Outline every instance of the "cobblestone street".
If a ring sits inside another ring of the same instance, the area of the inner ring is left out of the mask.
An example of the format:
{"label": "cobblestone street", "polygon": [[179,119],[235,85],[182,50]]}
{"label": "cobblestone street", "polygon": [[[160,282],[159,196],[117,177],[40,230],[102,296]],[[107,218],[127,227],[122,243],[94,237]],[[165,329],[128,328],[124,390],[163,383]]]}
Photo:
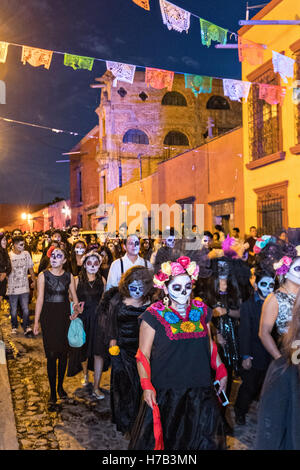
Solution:
{"label": "cobblestone street", "polygon": [[[69,397],[66,401],[60,400],[57,412],[48,412],[47,403],[49,395],[49,388],[46,370],[46,364],[41,335],[33,338],[25,338],[20,325],[16,336],[12,337],[8,310],[0,312],[0,327],[6,347],[7,355],[7,364],[16,423],[17,437],[20,449],[33,450],[126,450],[129,442],[116,430],[115,425],[111,423],[109,393],[109,371],[103,374],[101,382],[101,388],[105,394],[105,399],[98,402],[91,398],[92,384],[84,388],[81,383],[82,374],[69,378],[65,378],[64,387]],[[229,450],[252,450],[255,436],[257,403],[253,403],[245,426],[234,426],[234,435],[227,438],[227,442]],[[229,422],[234,425],[234,421],[232,408],[228,406],[227,417]],[[238,389],[238,382],[234,382],[232,400]]]}

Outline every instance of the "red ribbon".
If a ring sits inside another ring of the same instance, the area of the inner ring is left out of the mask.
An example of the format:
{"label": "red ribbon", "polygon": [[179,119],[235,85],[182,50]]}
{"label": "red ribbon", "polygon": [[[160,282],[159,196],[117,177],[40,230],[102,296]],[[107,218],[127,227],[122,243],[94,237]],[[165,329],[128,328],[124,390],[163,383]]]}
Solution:
{"label": "red ribbon", "polygon": [[223,363],[221,363],[217,368],[217,355],[218,351],[217,350],[217,346],[215,342],[213,340],[212,343],[212,347],[211,362],[211,366],[216,372],[216,380],[219,380],[228,375],[225,367]]}
{"label": "red ribbon", "polygon": [[[163,434],[161,422],[160,413],[158,405],[153,404],[153,428],[155,440],[155,445],[154,450],[164,450]],[[151,370],[150,365],[145,356],[139,348],[135,357],[136,357],[137,362],[141,362],[143,366],[148,377],[141,379],[141,386],[143,390],[153,390],[156,396],[155,388],[153,386],[150,379],[151,375]]]}

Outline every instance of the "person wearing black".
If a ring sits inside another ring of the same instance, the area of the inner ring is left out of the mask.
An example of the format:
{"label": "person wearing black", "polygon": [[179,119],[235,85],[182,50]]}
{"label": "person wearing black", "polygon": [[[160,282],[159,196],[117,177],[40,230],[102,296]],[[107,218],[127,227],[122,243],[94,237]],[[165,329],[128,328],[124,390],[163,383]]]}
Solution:
{"label": "person wearing black", "polygon": [[254,247],[256,243],[257,237],[257,230],[255,226],[251,226],[250,229],[250,237],[247,238],[245,242],[249,245],[248,250],[248,263],[250,266],[254,266],[255,264],[256,258],[254,250]]}
{"label": "person wearing black", "polygon": [[240,373],[242,380],[234,408],[237,425],[245,425],[245,416],[253,399],[258,397],[262,387],[268,367],[272,358],[262,344],[258,334],[263,303],[266,297],[273,292],[275,285],[274,279],[269,273],[257,268],[255,272],[255,280],[256,290],[251,297],[241,305],[240,314],[239,336],[240,352],[242,360],[242,367]]}
{"label": "person wearing black", "polygon": [[300,379],[299,343],[300,333],[300,291],[298,291],[292,313],[292,317],[288,331],[284,337],[280,356],[270,364],[264,383],[260,400],[257,431],[254,450],[300,450],[300,397],[299,393]]}
{"label": "person wearing black", "polygon": [[104,341],[111,355],[111,375],[110,390],[112,421],[116,424],[117,430],[128,436],[130,433],[136,417],[138,413],[142,391],[137,370],[135,356],[138,348],[139,334],[139,323],[138,319],[148,306],[152,288],[152,274],[148,268],[141,266],[134,266],[123,274],[118,288],[114,287],[107,291],[99,307],[100,328],[104,336]]}
{"label": "person wearing black", "polygon": [[70,257],[70,265],[73,276],[78,276],[80,272],[82,267],[82,263],[83,255],[85,254],[86,250],[86,245],[84,241],[85,240],[78,240],[73,244]]}
{"label": "person wearing black", "polygon": [[[66,253],[60,248],[56,248],[52,246],[47,253],[50,260],[50,268],[39,274],[37,285],[37,299],[35,311],[34,332],[35,336],[39,334],[39,321],[40,319],[45,354],[47,358],[47,370],[50,389],[49,410],[54,412],[57,399],[56,391],[61,399],[67,398],[67,395],[63,388],[63,383],[66,370],[69,346],[67,337],[70,324],[70,320],[75,319],[79,313],[78,306],[78,301],[76,292],[74,279],[71,273],[66,272],[63,267],[66,260]],[[74,303],[74,314],[70,315],[69,291]],[[56,380],[58,370],[58,383],[56,388]]]}
{"label": "person wearing black", "polygon": [[154,284],[165,296],[163,301],[153,302],[141,316],[139,347],[136,357],[141,384],[144,391],[139,413],[132,431],[129,450],[211,450],[224,449],[225,437],[218,399],[212,385],[213,379],[212,367],[216,372],[215,377],[220,383],[220,390],[226,390],[227,373],[216,351],[216,345],[211,341],[209,325],[210,311],[202,301],[191,299],[193,281],[197,279],[199,272],[199,266],[187,256],[182,256],[175,260],[162,263],[160,271],[154,275]]}
{"label": "person wearing black", "polygon": [[99,346],[96,342],[98,319],[97,309],[105,288],[105,280],[101,274],[100,267],[102,260],[101,256],[95,251],[90,251],[83,256],[82,261],[82,267],[78,277],[75,280],[76,290],[80,308],[79,307],[80,315],[86,336],[86,340],[84,344],[81,348],[70,348],[70,353],[67,376],[75,376],[79,371],[83,370],[84,377],[81,383],[86,387],[89,383],[88,370],[94,371],[94,377],[93,398],[100,400],[104,398],[104,394],[99,389],[100,382],[102,371],[107,369],[104,365],[104,361],[103,354],[99,354]]}
{"label": "person wearing black", "polygon": [[5,233],[0,233],[0,308],[1,306],[1,302],[6,293],[7,283],[7,279],[9,275],[11,272],[11,264],[7,249],[7,239]]}

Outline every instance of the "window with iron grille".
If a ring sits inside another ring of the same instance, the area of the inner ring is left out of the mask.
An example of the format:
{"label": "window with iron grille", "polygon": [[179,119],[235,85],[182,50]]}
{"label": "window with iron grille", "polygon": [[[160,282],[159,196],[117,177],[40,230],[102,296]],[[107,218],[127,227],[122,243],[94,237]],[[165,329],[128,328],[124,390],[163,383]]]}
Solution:
{"label": "window with iron grille", "polygon": [[[264,100],[259,99],[259,84],[252,84],[248,100],[248,118],[249,140],[249,150],[252,161],[263,157],[273,154],[281,150],[280,133],[280,105],[270,105]],[[279,81],[271,69],[255,78],[255,82],[273,85],[279,85]]]}
{"label": "window with iron grille", "polygon": [[189,146],[189,141],[187,136],[181,132],[177,131],[170,131],[165,137],[164,141],[164,145],[186,146]]}
{"label": "window with iron grille", "polygon": [[173,91],[171,92],[167,92],[164,96],[161,104],[164,105],[183,106],[187,106],[187,103],[185,97],[180,93]]}
{"label": "window with iron grille", "polygon": [[267,234],[274,235],[278,230],[283,228],[284,225],[283,220],[283,213],[284,209],[283,207],[284,199],[284,195],[275,195],[271,193],[266,193],[263,197],[259,198],[257,202],[258,206],[258,226],[260,230],[263,234]]}
{"label": "window with iron grille", "polygon": [[148,145],[149,144],[149,140],[147,135],[142,131],[138,129],[130,129],[124,134],[123,139],[123,143],[127,143],[140,144]]}

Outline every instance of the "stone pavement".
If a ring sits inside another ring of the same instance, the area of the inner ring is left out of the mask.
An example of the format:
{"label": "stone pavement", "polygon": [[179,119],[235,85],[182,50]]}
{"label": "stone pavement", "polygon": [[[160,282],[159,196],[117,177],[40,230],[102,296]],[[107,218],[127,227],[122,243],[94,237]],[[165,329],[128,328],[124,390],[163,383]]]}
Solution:
{"label": "stone pavement", "polygon": [[[66,377],[63,385],[70,398],[59,402],[59,410],[50,413],[47,408],[47,403],[49,395],[49,388],[46,370],[46,360],[44,353],[41,335],[33,338],[25,338],[20,325],[17,335],[12,337],[8,309],[0,312],[0,327],[6,347],[7,365],[15,417],[17,438],[20,449],[33,450],[126,450],[129,442],[119,433],[111,422],[109,394],[109,384],[110,376],[109,371],[103,374],[101,381],[101,388],[105,395],[105,400],[94,401],[91,396],[92,384],[87,387],[81,385],[82,373],[72,378]],[[251,450],[255,439],[257,403],[253,403],[247,418],[246,426],[235,426],[232,407],[228,406],[227,419],[234,427],[234,436],[226,438],[229,450]],[[234,384],[232,398],[236,395],[239,384],[236,380]],[[92,372],[89,378],[92,382]]]}

